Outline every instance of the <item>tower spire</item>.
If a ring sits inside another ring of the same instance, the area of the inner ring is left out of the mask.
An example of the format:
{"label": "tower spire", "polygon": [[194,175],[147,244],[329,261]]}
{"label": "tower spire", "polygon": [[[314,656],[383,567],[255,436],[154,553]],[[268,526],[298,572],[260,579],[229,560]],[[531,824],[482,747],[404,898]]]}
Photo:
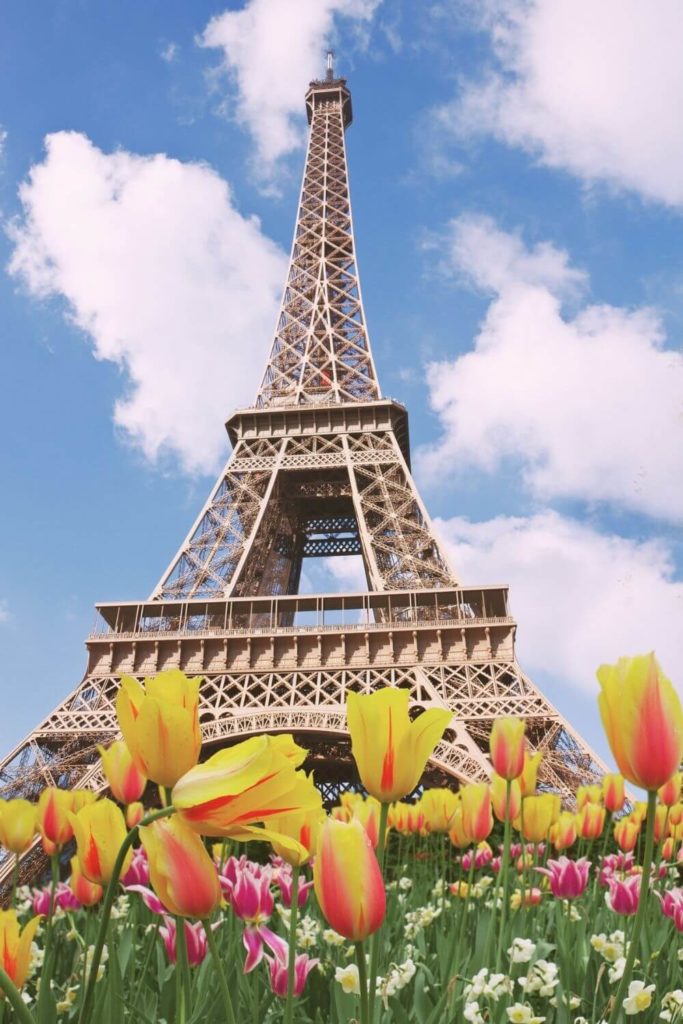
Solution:
{"label": "tower spire", "polygon": [[352,119],[351,96],[344,79],[334,77],[334,53],[328,50],[326,79],[312,82],[305,97],[310,130],[306,160],[288,272],[271,350],[256,403],[260,406],[371,401],[381,397],[366,327],[355,250],[344,133]]}

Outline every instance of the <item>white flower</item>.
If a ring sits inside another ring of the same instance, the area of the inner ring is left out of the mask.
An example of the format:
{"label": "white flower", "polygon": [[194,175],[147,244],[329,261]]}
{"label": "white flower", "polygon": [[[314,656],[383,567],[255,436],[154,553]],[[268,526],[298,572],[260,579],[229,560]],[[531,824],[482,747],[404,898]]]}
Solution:
{"label": "white flower", "polygon": [[608,975],[610,983],[614,984],[622,978],[626,962],[626,958],[622,956],[615,960],[613,966],[608,971]]}
{"label": "white flower", "polygon": [[675,1014],[677,1019],[680,1019],[683,1014],[683,989],[677,989],[667,993],[662,997],[662,1011],[659,1016],[663,1020],[669,1022],[673,1020]]}
{"label": "white flower", "polygon": [[413,880],[408,876],[403,876],[398,880],[398,885],[401,890],[409,890],[413,884]]}
{"label": "white flower", "polygon": [[512,1024],[541,1024],[547,1018],[543,1017],[534,1016],[531,1007],[525,1004],[520,1003],[516,1003],[509,1007],[506,1011],[508,1019]]}
{"label": "white flower", "polygon": [[340,982],[343,992],[351,994],[360,994],[359,974],[357,964],[351,964],[344,968],[338,966],[335,971],[335,981]]}
{"label": "white flower", "polygon": [[340,946],[344,944],[345,938],[333,929],[325,929],[322,935],[324,941],[330,945],[335,946]]}
{"label": "white flower", "polygon": [[508,948],[507,953],[512,963],[529,963],[536,950],[536,945],[531,940],[523,938],[514,938],[511,948]]}
{"label": "white flower", "polygon": [[649,1007],[652,1002],[652,994],[655,989],[654,983],[646,987],[644,982],[636,980],[630,983],[627,997],[623,1003],[624,1010],[627,1015],[635,1015],[640,1013]]}
{"label": "white flower", "polygon": [[471,1001],[466,1003],[463,1009],[463,1018],[471,1024],[485,1024],[485,1020],[480,1010],[479,1003],[476,1001]]}

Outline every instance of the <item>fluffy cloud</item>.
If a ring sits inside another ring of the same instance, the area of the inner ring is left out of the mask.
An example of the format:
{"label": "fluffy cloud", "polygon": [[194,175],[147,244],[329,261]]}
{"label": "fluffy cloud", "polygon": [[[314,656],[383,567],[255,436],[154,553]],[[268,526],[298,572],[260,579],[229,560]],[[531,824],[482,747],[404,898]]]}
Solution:
{"label": "fluffy cloud", "polygon": [[198,41],[202,46],[222,49],[224,67],[236,84],[235,113],[237,121],[246,127],[254,138],[263,175],[269,174],[277,158],[301,146],[305,138],[303,115],[303,90],[310,79],[321,77],[324,66],[324,47],[339,18],[349,19],[356,30],[368,25],[380,0],[249,0],[241,10],[224,12],[211,20]]}
{"label": "fluffy cloud", "polygon": [[683,489],[677,484],[683,477],[683,354],[664,347],[663,325],[653,310],[585,304],[570,316],[563,312],[562,299],[578,295],[585,278],[570,266],[566,254],[545,243],[528,250],[519,238],[499,230],[489,218],[465,216],[452,221],[442,249],[445,266],[494,295],[471,352],[454,360],[430,366],[428,373],[431,401],[442,425],[442,436],[434,446],[419,453],[421,471],[434,477],[457,468],[475,467],[492,472],[507,458],[520,463],[526,486],[537,499],[567,498],[611,502],[648,515],[679,521],[683,518]]}
{"label": "fluffy cloud", "polygon": [[563,168],[587,182],[601,181],[677,207],[683,204],[683,134],[680,129],[680,111],[683,100],[683,62],[680,58],[680,41],[683,35],[683,5],[677,0],[549,0],[490,0],[478,8],[490,36],[496,65],[479,81],[466,83],[461,97],[437,112],[437,122],[465,135],[487,132],[506,143],[524,148],[548,166]]}
{"label": "fluffy cloud", "polygon": [[597,532],[589,526],[548,511],[526,518],[503,517],[475,524],[459,517],[435,523],[450,553],[457,572],[466,584],[509,583],[511,609],[519,624],[518,653],[523,667],[531,674],[542,671],[571,686],[591,692],[596,688],[595,670],[599,664],[654,649],[668,676],[681,682],[678,668],[683,660],[683,635],[679,629],[683,610],[683,581],[675,579],[671,552],[659,541],[640,542]]}
{"label": "fluffy cloud", "polygon": [[235,208],[228,183],[206,165],[182,163],[161,154],[145,157],[121,151],[105,155],[81,133],[60,132],[47,137],[45,161],[34,166],[19,192],[24,214],[11,228],[14,250],[9,269],[36,297],[60,296],[66,301],[67,315],[90,336],[95,358],[112,361],[124,371],[127,385],[114,410],[114,422],[151,461],[173,452],[187,472],[212,472],[226,449],[221,424],[233,407],[252,402],[274,321],[285,271],[285,256],[262,232],[257,219],[245,217]]}

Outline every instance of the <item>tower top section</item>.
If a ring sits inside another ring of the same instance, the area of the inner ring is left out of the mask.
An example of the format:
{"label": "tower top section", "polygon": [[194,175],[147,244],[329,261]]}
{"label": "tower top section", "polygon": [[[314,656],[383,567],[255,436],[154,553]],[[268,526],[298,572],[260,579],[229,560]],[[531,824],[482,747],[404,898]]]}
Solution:
{"label": "tower top section", "polygon": [[310,128],[305,167],[288,273],[270,355],[256,402],[258,407],[376,401],[381,397],[366,327],[355,250],[344,133],[352,119],[351,95],[345,79],[335,77],[333,54],[329,51],[325,78],[311,82],[306,95],[306,109]]}

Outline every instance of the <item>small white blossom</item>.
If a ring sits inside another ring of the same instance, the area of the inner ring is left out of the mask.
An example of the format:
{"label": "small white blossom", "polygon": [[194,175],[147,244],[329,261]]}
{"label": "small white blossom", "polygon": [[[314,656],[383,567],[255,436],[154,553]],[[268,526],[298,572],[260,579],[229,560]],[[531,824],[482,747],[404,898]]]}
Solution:
{"label": "small white blossom", "polygon": [[398,886],[400,889],[405,891],[410,890],[413,884],[413,880],[408,876],[402,876],[398,882]]}
{"label": "small white blossom", "polygon": [[335,981],[339,982],[344,992],[350,994],[360,994],[359,972],[356,964],[351,964],[344,968],[338,966],[335,971]]}
{"label": "small white blossom", "polygon": [[623,1002],[624,1012],[628,1015],[636,1015],[649,1008],[652,1002],[652,994],[656,988],[654,984],[646,986],[644,982],[636,980],[630,983],[627,997]]}
{"label": "small white blossom", "polygon": [[322,934],[323,940],[330,945],[335,946],[342,946],[346,940],[344,936],[341,935],[333,929],[325,929]]}
{"label": "small white blossom", "polygon": [[508,1019],[512,1024],[541,1024],[547,1018],[539,1016],[534,1016],[531,1007],[525,1004],[520,1003],[516,1003],[509,1007],[506,1011]]}
{"label": "small white blossom", "polygon": [[530,962],[536,950],[536,945],[531,940],[523,938],[514,938],[511,948],[508,948],[507,953],[512,963],[526,963]]}
{"label": "small white blossom", "polygon": [[612,967],[609,968],[608,975],[610,983],[614,984],[622,978],[625,966],[626,966],[626,958],[622,956],[615,960]]}
{"label": "small white blossom", "polygon": [[485,1024],[485,1019],[482,1015],[478,1001],[473,1000],[466,1003],[462,1011],[464,1019],[470,1023],[468,1024]]}
{"label": "small white blossom", "polygon": [[670,1023],[674,1019],[679,1020],[683,1017],[683,989],[677,989],[667,993],[662,997],[661,1008],[661,1012],[659,1015],[660,1019]]}

